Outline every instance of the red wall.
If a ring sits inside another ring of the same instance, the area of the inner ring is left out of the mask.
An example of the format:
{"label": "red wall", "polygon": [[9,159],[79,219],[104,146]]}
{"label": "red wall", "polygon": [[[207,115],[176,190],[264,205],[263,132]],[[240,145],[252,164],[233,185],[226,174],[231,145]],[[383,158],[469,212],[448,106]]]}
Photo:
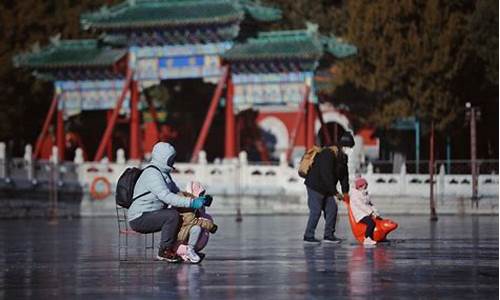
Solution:
{"label": "red wall", "polygon": [[[257,119],[258,123],[265,118],[271,116],[275,117],[279,119],[284,123],[288,130],[289,136],[290,137],[296,122],[297,116],[297,111],[289,112],[267,112],[259,111]],[[306,134],[306,125],[305,127],[306,117],[304,113],[304,115],[301,124],[297,133],[297,137],[296,141],[295,146],[305,146],[306,140],[305,138]]]}

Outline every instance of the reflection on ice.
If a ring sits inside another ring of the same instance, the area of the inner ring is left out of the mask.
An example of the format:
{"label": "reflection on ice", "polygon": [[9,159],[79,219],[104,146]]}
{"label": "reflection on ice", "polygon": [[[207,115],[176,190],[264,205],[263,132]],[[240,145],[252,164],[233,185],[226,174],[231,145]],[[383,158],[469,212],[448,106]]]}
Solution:
{"label": "reflection on ice", "polygon": [[437,223],[430,223],[427,216],[398,217],[399,228],[390,237],[392,242],[380,244],[374,248],[364,248],[355,241],[345,218],[339,218],[336,235],[344,239],[340,245],[304,245],[301,240],[307,216],[245,216],[244,223],[236,223],[233,217],[217,216],[221,228],[205,249],[206,258],[200,265],[168,264],[144,258],[141,236],[130,239],[129,262],[119,263],[116,219],[87,219],[61,220],[54,226],[43,220],[0,221],[0,298],[73,298],[77,296],[88,298],[111,298],[121,297],[142,298],[150,296],[177,299],[239,299],[243,298],[262,299],[289,299],[391,298],[437,298],[446,297],[469,298],[489,298],[498,296],[498,216],[463,217],[442,215]]}

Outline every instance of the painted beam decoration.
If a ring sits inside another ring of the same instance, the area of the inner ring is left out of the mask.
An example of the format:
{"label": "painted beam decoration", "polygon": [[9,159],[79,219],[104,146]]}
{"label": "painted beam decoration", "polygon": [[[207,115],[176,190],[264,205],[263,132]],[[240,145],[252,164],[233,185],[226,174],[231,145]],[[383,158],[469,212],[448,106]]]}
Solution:
{"label": "painted beam decoration", "polygon": [[312,83],[312,79],[320,58],[327,52],[339,59],[354,54],[345,51],[340,54],[330,51],[328,45],[335,45],[340,49],[344,45],[338,40],[321,36],[318,31],[317,24],[308,24],[307,28],[303,30],[260,32],[255,38],[251,38],[242,43],[237,44],[222,55],[225,60],[231,64],[233,80],[235,87],[234,105],[236,110],[240,110],[251,107],[279,106],[297,108],[304,98],[306,85],[310,86],[309,102],[316,102],[315,88]]}
{"label": "painted beam decoration", "polygon": [[[58,108],[64,110],[66,116],[70,116],[78,114],[83,111],[94,110],[109,110],[114,108],[124,87],[125,80],[90,80],[68,81],[55,81],[56,92],[60,95],[62,106]],[[127,92],[123,105],[123,112],[128,111],[130,100],[130,92]]]}
{"label": "painted beam decoration", "polygon": [[[313,72],[284,72],[282,73],[254,74],[233,74],[234,92],[234,100],[235,109],[239,111],[250,107],[261,106],[279,106],[283,105],[297,108],[304,97],[306,83],[313,76]],[[310,97],[313,97],[312,91]]]}
{"label": "painted beam decoration", "polygon": [[130,57],[129,66],[135,70],[134,75],[134,80],[145,81],[158,81],[168,79],[199,78],[207,79],[213,77],[218,78],[221,74],[221,64],[219,55],[232,47],[232,42],[223,42],[219,43],[178,45],[143,47],[133,46],[129,48]]}

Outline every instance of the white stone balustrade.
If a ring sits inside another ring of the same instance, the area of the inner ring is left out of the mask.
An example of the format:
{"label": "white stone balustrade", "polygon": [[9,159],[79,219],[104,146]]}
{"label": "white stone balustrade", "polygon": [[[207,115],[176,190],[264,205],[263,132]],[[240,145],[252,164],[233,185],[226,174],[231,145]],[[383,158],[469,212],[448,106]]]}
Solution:
{"label": "white stone balustrade", "polygon": [[[175,163],[176,172],[172,175],[182,189],[188,181],[199,181],[206,186],[209,193],[257,195],[271,195],[275,194],[294,195],[304,195],[303,179],[298,176],[297,170],[282,162],[276,165],[254,164],[248,164],[246,152],[241,152],[238,157],[238,161],[229,163],[209,164],[205,162],[195,164],[189,163]],[[361,175],[368,181],[370,192],[373,196],[402,197],[429,197],[429,174],[407,174],[405,165],[402,166],[400,173],[390,174],[373,173],[373,166],[368,165],[367,172]],[[439,173],[434,177],[435,183],[435,195],[443,197],[470,197],[472,193],[472,180],[471,175],[455,175],[445,174],[442,167]],[[103,176],[108,178],[113,184],[128,165],[115,163],[105,164],[85,163],[80,166],[84,170],[80,180],[88,185],[97,176]],[[479,194],[483,196],[498,196],[498,175],[479,175]],[[356,175],[351,175],[351,183]]]}
{"label": "white stone balustrade", "polygon": [[[305,195],[305,190],[302,179],[298,176],[296,168],[290,167],[284,157],[280,157],[279,164],[250,164],[246,152],[239,153],[237,160],[226,161],[222,163],[208,163],[206,159],[206,153],[202,151],[199,155],[199,163],[175,163],[176,171],[172,176],[182,189],[188,181],[199,181],[207,187],[208,192],[213,194],[250,195]],[[374,173],[373,166],[369,163],[366,173],[360,174],[368,181],[370,193],[374,196],[385,197],[416,197],[425,198],[429,197],[429,174],[409,174],[404,163],[399,173],[392,174]],[[95,178],[101,176],[106,177],[114,187],[118,178],[128,166],[141,166],[137,161],[126,161],[123,149],[119,149],[116,154],[117,159],[116,163],[92,162],[84,162],[82,156],[81,149],[77,149],[74,161],[78,175],[78,180],[86,190]],[[462,197],[466,198],[472,196],[472,175],[446,174],[444,167],[440,166],[438,174],[434,177],[435,183],[435,194],[437,198],[456,197]],[[499,177],[495,174],[481,174],[478,178],[478,189],[480,197],[498,197]],[[5,144],[0,143],[0,178],[6,178],[5,154]],[[27,168],[31,163],[31,147],[26,147],[23,160]],[[54,146],[51,158],[52,163],[58,163],[57,148]],[[351,174],[351,183],[354,179],[356,174]],[[28,170],[28,177],[35,177]]]}

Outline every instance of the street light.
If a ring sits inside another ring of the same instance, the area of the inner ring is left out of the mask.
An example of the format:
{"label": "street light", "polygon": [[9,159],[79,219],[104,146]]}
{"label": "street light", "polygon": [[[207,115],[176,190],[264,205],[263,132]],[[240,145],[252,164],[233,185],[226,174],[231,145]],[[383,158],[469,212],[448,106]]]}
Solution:
{"label": "street light", "polygon": [[480,108],[472,106],[471,102],[466,102],[465,106],[467,110],[466,115],[466,120],[468,120],[470,125],[470,140],[471,164],[472,186],[472,199],[475,203],[478,208],[478,172],[477,159],[476,126],[476,122],[480,119],[481,115]]}

